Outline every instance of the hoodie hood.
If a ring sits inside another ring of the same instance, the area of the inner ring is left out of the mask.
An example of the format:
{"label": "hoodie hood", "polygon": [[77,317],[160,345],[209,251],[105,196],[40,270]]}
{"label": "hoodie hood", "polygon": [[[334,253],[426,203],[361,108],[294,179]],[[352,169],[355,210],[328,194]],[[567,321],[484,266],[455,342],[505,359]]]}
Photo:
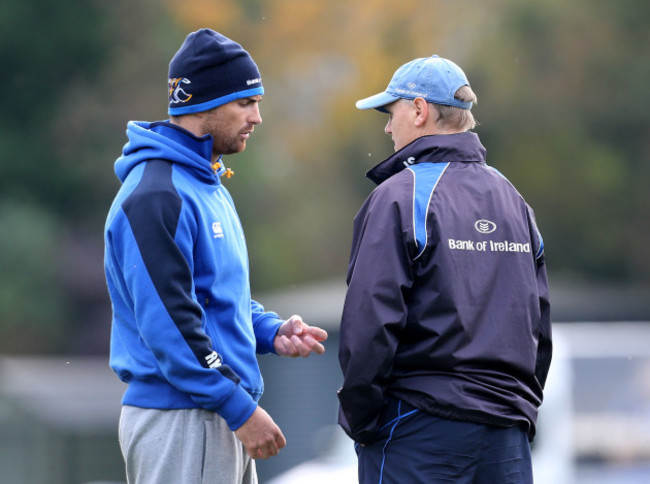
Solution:
{"label": "hoodie hood", "polygon": [[215,172],[211,162],[213,139],[211,135],[199,137],[176,125],[164,121],[151,123],[139,121],[129,121],[126,132],[129,141],[125,145],[121,156],[115,161],[114,170],[119,180],[123,182],[134,167],[143,162],[154,159],[161,159],[184,166],[205,182],[216,184],[220,183],[220,175],[226,170],[220,158],[220,168]]}

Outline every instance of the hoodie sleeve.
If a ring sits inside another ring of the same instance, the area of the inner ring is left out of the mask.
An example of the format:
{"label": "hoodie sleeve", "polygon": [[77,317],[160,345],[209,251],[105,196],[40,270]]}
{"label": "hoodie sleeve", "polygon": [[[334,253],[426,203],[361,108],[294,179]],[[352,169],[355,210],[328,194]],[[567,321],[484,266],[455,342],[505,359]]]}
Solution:
{"label": "hoodie sleeve", "polygon": [[263,306],[252,299],[251,304],[253,325],[256,339],[257,346],[256,350],[258,354],[276,353],[273,344],[280,326],[283,322],[276,313],[265,311]]}
{"label": "hoodie sleeve", "polygon": [[344,380],[338,395],[340,406],[339,422],[351,438],[360,443],[371,443],[376,433],[381,411],[386,398],[386,389],[392,370],[401,332],[405,325],[407,312],[405,298],[412,284],[411,264],[404,237],[399,206],[380,187],[371,196],[355,219],[354,234],[351,259],[348,275],[348,287],[342,315],[339,358]]}
{"label": "hoodie sleeve", "polygon": [[[191,217],[184,213],[182,201],[171,183],[171,164],[164,162],[149,162],[138,186],[122,204],[124,215],[122,225],[113,227],[112,234],[115,255],[133,304],[139,335],[156,359],[161,371],[170,384],[189,395],[199,406],[219,413],[233,430],[242,425],[254,411],[256,404],[248,393],[239,385],[240,379],[220,358],[203,328],[203,310],[193,296],[192,261],[193,238],[191,232],[193,222]],[[155,180],[155,188],[149,185],[148,180]],[[168,184],[160,183],[161,180],[169,180]]]}

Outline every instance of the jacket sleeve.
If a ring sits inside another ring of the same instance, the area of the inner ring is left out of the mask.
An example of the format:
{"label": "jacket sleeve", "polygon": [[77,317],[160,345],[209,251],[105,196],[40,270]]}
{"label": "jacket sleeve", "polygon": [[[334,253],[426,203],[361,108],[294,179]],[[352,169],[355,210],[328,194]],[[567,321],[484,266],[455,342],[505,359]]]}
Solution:
{"label": "jacket sleeve", "polygon": [[240,379],[228,365],[222,363],[203,327],[204,314],[193,293],[193,242],[197,222],[183,210],[183,202],[171,186],[170,189],[138,194],[137,190],[122,205],[125,216],[123,226],[113,227],[112,236],[121,239],[121,243],[114,243],[117,258],[133,305],[140,338],[155,357],[160,370],[171,385],[190,396],[199,406],[219,413],[233,430],[242,425],[254,411],[256,404],[250,395],[239,385]]}
{"label": "jacket sleeve", "polygon": [[339,423],[350,437],[361,443],[371,443],[378,430],[379,417],[386,399],[386,390],[392,370],[401,331],[406,323],[406,307],[405,298],[412,283],[412,275],[399,206],[387,196],[383,190],[376,189],[356,217],[350,265],[348,276],[348,287],[342,316],[339,355],[339,359],[343,374],[343,383],[338,393],[340,404]]}
{"label": "jacket sleeve", "polygon": [[527,206],[529,222],[535,255],[537,285],[540,308],[540,313],[538,345],[535,372],[535,376],[543,388],[544,388],[550,367],[552,356],[552,333],[550,303],[548,280],[545,261],[544,244],[541,234],[537,226],[533,210]]}
{"label": "jacket sleeve", "polygon": [[537,277],[541,315],[539,329],[539,335],[537,357],[536,361],[535,376],[544,389],[552,358],[552,336],[549,295],[548,285],[544,255],[537,262]]}

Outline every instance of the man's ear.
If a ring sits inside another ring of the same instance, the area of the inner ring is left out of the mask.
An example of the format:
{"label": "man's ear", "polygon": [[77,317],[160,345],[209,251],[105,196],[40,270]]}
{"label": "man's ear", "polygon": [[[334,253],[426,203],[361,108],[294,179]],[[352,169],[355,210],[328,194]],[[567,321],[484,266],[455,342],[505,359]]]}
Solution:
{"label": "man's ear", "polygon": [[172,123],[177,125],[191,132],[198,137],[204,136],[204,119],[207,115],[208,111],[202,111],[202,112],[187,114],[175,117]]}
{"label": "man's ear", "polygon": [[415,122],[415,127],[421,127],[425,125],[429,114],[429,106],[427,102],[422,97],[418,97],[413,100],[416,115]]}

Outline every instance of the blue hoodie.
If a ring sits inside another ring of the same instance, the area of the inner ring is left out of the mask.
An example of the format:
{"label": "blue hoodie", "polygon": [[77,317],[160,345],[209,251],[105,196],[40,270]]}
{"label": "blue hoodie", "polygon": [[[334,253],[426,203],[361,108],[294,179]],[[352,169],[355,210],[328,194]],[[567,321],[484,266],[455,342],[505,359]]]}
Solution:
{"label": "blue hoodie", "polygon": [[105,271],[113,312],[110,357],[110,366],[128,386],[122,404],[147,408],[168,409],[202,408],[217,412],[234,431],[253,414],[264,386],[255,354],[274,352],[273,340],[282,321],[276,313],[265,312],[261,305],[251,299],[247,250],[243,231],[230,194],[220,181],[224,163],[216,170],[211,167],[212,136],[199,138],[171,123],[129,122],[127,128],[128,141],[115,164],[115,171],[122,184],[109,212],[105,228]]}

